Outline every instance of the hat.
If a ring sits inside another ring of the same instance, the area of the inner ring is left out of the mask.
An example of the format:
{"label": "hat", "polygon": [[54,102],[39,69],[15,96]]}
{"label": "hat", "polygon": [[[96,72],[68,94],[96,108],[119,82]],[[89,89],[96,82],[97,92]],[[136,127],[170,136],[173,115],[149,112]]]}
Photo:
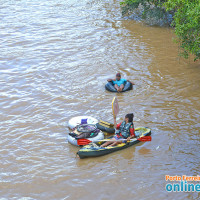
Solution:
{"label": "hat", "polygon": [[117,77],[121,77],[121,74],[119,73],[116,74]]}

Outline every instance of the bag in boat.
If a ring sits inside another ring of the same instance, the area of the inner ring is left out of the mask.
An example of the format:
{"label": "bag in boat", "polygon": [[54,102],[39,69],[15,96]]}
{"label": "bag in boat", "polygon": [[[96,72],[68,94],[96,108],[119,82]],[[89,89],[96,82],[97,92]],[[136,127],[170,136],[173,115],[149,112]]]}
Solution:
{"label": "bag in boat", "polygon": [[81,134],[78,134],[75,138],[75,139],[88,138],[94,137],[97,136],[100,131],[101,130],[97,129],[96,125],[90,124],[83,124],[78,126],[77,127],[77,131]]}

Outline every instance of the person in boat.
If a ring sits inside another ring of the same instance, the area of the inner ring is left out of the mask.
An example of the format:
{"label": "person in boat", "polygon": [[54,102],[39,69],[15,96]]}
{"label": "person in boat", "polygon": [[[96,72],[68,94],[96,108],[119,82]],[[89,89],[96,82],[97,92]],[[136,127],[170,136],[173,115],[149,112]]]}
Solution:
{"label": "person in boat", "polygon": [[123,142],[126,142],[135,137],[135,133],[134,129],[133,118],[134,117],[133,113],[132,113],[125,115],[125,120],[122,122],[118,124],[116,122],[116,118],[114,118],[114,126],[117,130],[116,129],[115,136],[110,140],[112,141],[108,141],[101,145],[101,147],[112,146],[114,146]]}
{"label": "person in boat", "polygon": [[119,92],[121,92],[123,89],[126,82],[127,81],[128,81],[133,85],[135,84],[129,80],[123,79],[122,80],[121,75],[122,74],[118,73],[117,72],[116,77],[115,79],[109,79],[106,81],[111,82],[114,84],[115,89]]}

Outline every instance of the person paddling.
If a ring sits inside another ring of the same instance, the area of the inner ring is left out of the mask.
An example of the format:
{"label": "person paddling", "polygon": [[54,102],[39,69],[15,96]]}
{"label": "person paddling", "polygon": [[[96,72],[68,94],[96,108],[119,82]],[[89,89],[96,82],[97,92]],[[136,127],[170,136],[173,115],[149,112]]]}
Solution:
{"label": "person paddling", "polygon": [[123,142],[130,141],[130,139],[134,138],[135,136],[134,126],[133,121],[133,117],[134,117],[133,113],[132,113],[125,115],[125,120],[122,122],[118,124],[116,122],[116,116],[114,119],[114,126],[117,130],[116,129],[115,136],[109,141],[108,141],[101,145],[101,147],[112,146],[114,146]]}
{"label": "person paddling", "polygon": [[116,74],[116,79],[109,79],[106,81],[111,82],[113,83],[115,88],[118,92],[122,92],[123,89],[126,82],[127,81],[128,81],[133,85],[135,84],[129,80],[123,79],[121,78],[121,74],[119,73]]}

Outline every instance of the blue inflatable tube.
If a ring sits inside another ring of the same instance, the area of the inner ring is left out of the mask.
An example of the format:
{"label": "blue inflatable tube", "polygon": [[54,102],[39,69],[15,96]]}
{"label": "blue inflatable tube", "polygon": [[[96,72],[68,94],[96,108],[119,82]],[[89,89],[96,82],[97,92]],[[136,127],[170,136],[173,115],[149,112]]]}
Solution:
{"label": "blue inflatable tube", "polygon": [[[117,92],[117,91],[112,82],[108,82],[105,86],[105,89],[111,92]],[[127,91],[132,89],[132,83],[131,83],[128,81],[126,81],[124,88],[122,91],[123,92]]]}

